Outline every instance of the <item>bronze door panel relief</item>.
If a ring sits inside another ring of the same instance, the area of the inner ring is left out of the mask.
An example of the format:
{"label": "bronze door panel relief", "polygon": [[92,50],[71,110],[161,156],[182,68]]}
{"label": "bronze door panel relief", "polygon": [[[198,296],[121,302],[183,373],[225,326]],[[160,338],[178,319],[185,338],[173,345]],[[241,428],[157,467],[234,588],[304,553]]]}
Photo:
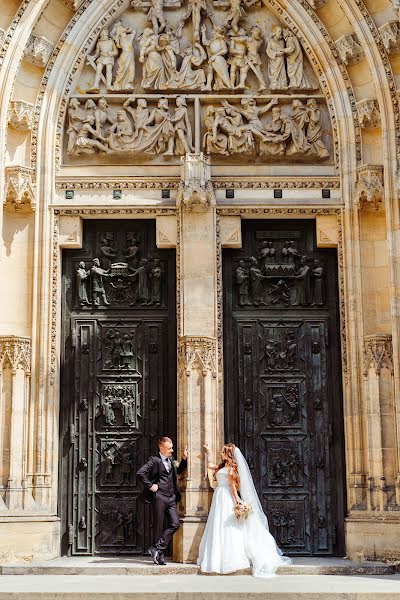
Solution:
{"label": "bronze door panel relief", "polygon": [[63,258],[63,331],[60,480],[60,513],[63,528],[62,547],[63,554],[90,555],[97,553],[126,554],[142,554],[150,544],[150,515],[147,507],[137,500],[140,490],[136,477],[136,470],[155,449],[158,435],[168,433],[174,437],[176,427],[176,356],[170,349],[176,347],[175,302],[175,257],[172,251],[160,251],[155,247],[155,222],[96,222],[86,223],[83,250],[66,251]]}
{"label": "bronze door panel relief", "polygon": [[225,438],[239,444],[249,462],[264,509],[268,515],[271,531],[285,552],[296,555],[340,555],[343,550],[344,488],[342,405],[339,364],[340,360],[336,251],[316,249],[314,237],[315,223],[307,221],[244,221],[243,226],[243,250],[225,251],[223,266],[225,302],[224,331],[225,377]]}

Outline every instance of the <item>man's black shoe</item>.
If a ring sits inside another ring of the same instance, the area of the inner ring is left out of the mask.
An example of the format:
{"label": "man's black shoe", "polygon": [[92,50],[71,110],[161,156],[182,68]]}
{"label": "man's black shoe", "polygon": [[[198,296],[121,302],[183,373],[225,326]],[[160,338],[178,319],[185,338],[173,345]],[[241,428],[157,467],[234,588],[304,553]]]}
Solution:
{"label": "man's black shoe", "polygon": [[164,556],[162,551],[158,551],[157,558],[159,566],[160,565],[166,565],[166,563],[164,559]]}
{"label": "man's black shoe", "polygon": [[159,564],[158,557],[159,553],[157,549],[154,547],[150,547],[148,550],[149,554],[152,556],[154,563],[158,565]]}

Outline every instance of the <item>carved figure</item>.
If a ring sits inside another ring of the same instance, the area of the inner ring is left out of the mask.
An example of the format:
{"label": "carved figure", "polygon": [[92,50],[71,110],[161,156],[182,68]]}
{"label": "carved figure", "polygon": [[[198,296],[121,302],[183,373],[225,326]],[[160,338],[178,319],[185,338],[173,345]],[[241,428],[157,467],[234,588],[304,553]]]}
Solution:
{"label": "carved figure", "polygon": [[273,370],[276,368],[277,354],[277,348],[278,344],[276,340],[268,340],[265,349],[266,358],[267,362],[267,366],[268,370]]}
{"label": "carved figure", "polygon": [[269,86],[271,90],[286,90],[288,86],[288,82],[285,61],[285,43],[283,36],[282,28],[279,26],[275,26],[272,31],[272,33],[267,43],[266,53],[269,59],[268,66]]}
{"label": "carved figure", "polygon": [[122,345],[123,352],[122,353],[122,367],[128,369],[132,369],[132,364],[134,355],[133,350],[133,344],[132,340],[129,335],[124,335]]}
{"label": "carved figure", "polygon": [[129,395],[121,398],[121,406],[122,412],[124,419],[125,424],[132,426],[136,423],[135,402],[134,398]]}
{"label": "carved figure", "polygon": [[279,426],[283,425],[284,419],[284,399],[282,393],[274,393],[271,400],[270,407],[271,421],[274,425]]}
{"label": "carved figure", "polygon": [[164,31],[166,24],[163,12],[163,0],[150,0],[151,4],[151,7],[148,12],[147,17],[147,21],[151,22],[154,33],[158,34]]}
{"label": "carved figure", "polygon": [[[194,44],[183,51],[183,60],[179,71],[172,75],[168,83],[168,87],[172,89],[187,90],[205,89],[206,77],[203,69],[199,68],[207,58],[207,55],[204,49],[200,43],[196,42]],[[193,66],[198,68],[194,69],[193,70]]]}
{"label": "carved figure", "polygon": [[288,415],[286,419],[287,423],[293,423],[297,421],[298,407],[299,402],[297,392],[295,386],[291,386],[287,389],[286,396],[286,402],[289,406]]}
{"label": "carved figure", "polygon": [[325,158],[329,157],[329,152],[325,145],[321,140],[322,134],[322,119],[321,112],[315,99],[313,97],[307,101],[308,123],[306,133],[306,137],[311,146],[311,152],[321,158]]}
{"label": "carved figure", "polygon": [[211,91],[211,85],[214,78],[214,84],[213,89],[215,90],[232,89],[229,73],[228,64],[225,58],[228,52],[228,48],[225,36],[224,28],[220,26],[214,28],[210,39],[207,38],[206,27],[204,24],[201,29],[202,33],[202,44],[206,47],[208,55],[209,61],[207,76],[207,81],[205,90]]}
{"label": "carved figure", "polygon": [[254,256],[250,260],[250,279],[252,296],[254,305],[258,306],[260,304],[266,304],[263,298],[263,281],[265,280],[265,276],[263,276],[261,270],[259,269],[257,260]]}
{"label": "carved figure", "polygon": [[295,243],[293,240],[288,243],[287,254],[288,257],[287,262],[294,265],[296,262],[298,260],[302,257],[296,247]]}
{"label": "carved figure", "polygon": [[171,120],[174,125],[174,137],[172,138],[174,143],[174,148],[172,152],[168,151],[164,153],[164,155],[173,154],[181,156],[194,151],[192,143],[192,131],[187,108],[186,99],[182,96],[178,96],[176,99],[176,108],[174,116]]}
{"label": "carved figure", "polygon": [[289,261],[289,242],[285,242],[283,248],[282,246],[281,255],[281,259],[283,264],[287,264]]}
{"label": "carved figure", "polygon": [[130,148],[133,140],[133,128],[131,123],[124,109],[117,111],[115,123],[109,128],[109,145],[112,150],[125,150]]}
{"label": "carved figure", "polygon": [[298,484],[299,474],[300,460],[298,456],[295,452],[291,451],[288,458],[286,462],[287,472],[287,479],[289,485],[294,485]]}
{"label": "carved figure", "polygon": [[119,330],[116,330],[113,335],[111,339],[111,350],[110,350],[112,358],[112,363],[115,368],[122,368],[123,364],[123,355],[124,351],[123,346],[123,340]]}
{"label": "carved figure", "polygon": [[95,112],[97,107],[95,101],[92,99],[90,98],[86,101],[85,106],[86,116],[93,115],[94,115]]}
{"label": "carved figure", "polygon": [[229,154],[242,153],[251,153],[254,149],[254,142],[253,137],[248,128],[244,125],[241,113],[234,107],[230,105],[227,101],[223,100],[222,102],[223,106],[215,111],[214,124],[213,128],[217,135],[219,130],[226,135],[228,143],[227,144]]}
{"label": "carved figure", "polygon": [[[120,473],[121,475],[120,484],[125,484],[123,483],[129,484],[129,478],[132,468],[132,459],[130,451],[126,448],[121,455]],[[126,534],[124,530],[124,539],[126,538]]]}
{"label": "carved figure", "polygon": [[264,271],[269,258],[269,250],[268,243],[267,241],[263,241],[259,250],[259,253],[258,255],[259,261],[264,265]]}
{"label": "carved figure", "polygon": [[93,265],[91,268],[92,290],[92,301],[95,306],[100,306],[100,298],[102,298],[104,305],[109,305],[104,287],[103,278],[108,276],[108,271],[102,268],[101,268],[99,259],[94,257],[93,261]]}
{"label": "carved figure", "polygon": [[169,88],[169,81],[176,76],[176,56],[171,41],[170,35],[166,33],[158,35],[154,35],[152,30],[146,29],[142,37],[139,61],[143,63],[143,71],[142,88],[149,89],[161,90]]}
{"label": "carved figure", "polygon": [[249,275],[245,266],[245,262],[241,259],[235,273],[236,282],[238,289],[238,302],[240,306],[247,306],[252,304],[249,300]]}
{"label": "carved figure", "polygon": [[287,335],[286,346],[286,354],[287,366],[289,369],[293,369],[295,365],[295,362],[297,350],[297,344],[292,334]]}
{"label": "carved figure", "polygon": [[283,37],[285,41],[285,46],[286,64],[288,80],[288,87],[291,89],[313,89],[314,86],[309,82],[304,73],[303,68],[303,62],[304,60],[303,53],[300,42],[297,38],[289,29],[285,28],[283,31]]}
{"label": "carved figure", "polygon": [[313,281],[313,292],[312,305],[315,306],[315,305],[322,306],[324,303],[323,275],[324,271],[323,267],[319,259],[315,259],[314,262],[312,271]]}
{"label": "carved figure", "polygon": [[308,113],[302,102],[296,98],[292,103],[292,113],[288,123],[290,130],[291,139],[289,145],[286,150],[286,155],[305,154],[311,150],[311,145],[307,140],[305,133],[305,128],[309,118]]}
{"label": "carved figure", "polygon": [[[95,117],[89,114],[83,121],[82,125],[78,131],[75,143],[75,147],[73,154],[78,156],[82,153],[89,154],[95,154],[96,149],[103,153],[108,153],[110,149],[104,144],[108,141],[92,127],[95,121]],[[104,143],[100,142],[99,139],[101,139]]]}
{"label": "carved figure", "polygon": [[[136,295],[137,299],[142,300],[141,305],[147,305],[149,302],[148,272],[148,266],[147,259],[143,258],[142,257],[139,268],[134,271],[130,276],[133,279],[138,278],[138,284],[137,293]],[[131,304],[135,304],[136,298]]]}
{"label": "carved figure", "polygon": [[82,260],[78,266],[77,273],[76,271],[77,283],[78,295],[81,306],[87,305],[91,305],[88,296],[88,283],[90,272],[85,269],[85,264]]}
{"label": "carved figure", "polygon": [[306,263],[306,257],[302,256],[300,263],[300,267],[296,274],[294,278],[295,301],[293,303],[294,306],[302,305],[306,305],[310,304],[310,276],[311,274],[310,269]]}
{"label": "carved figure", "polygon": [[114,80],[113,89],[115,91],[130,91],[134,89],[135,69],[135,57],[133,44],[136,36],[136,31],[126,27],[123,25],[121,20],[118,20],[115,24],[111,32],[111,36],[112,36],[118,49],[120,49],[121,53],[117,61],[117,69]]}
{"label": "carved figure", "polygon": [[281,303],[288,307],[290,300],[290,291],[285,281],[281,279],[274,286],[273,284],[271,288],[268,292],[268,295],[271,296],[271,304],[275,305]]}
{"label": "carved figure", "polygon": [[108,239],[104,237],[100,239],[100,250],[103,256],[107,258],[108,259],[114,259],[117,257],[118,253],[116,249],[110,243]]}
{"label": "carved figure", "polygon": [[98,106],[94,109],[95,125],[95,129],[98,134],[104,135],[105,131],[104,127],[107,122],[112,124],[113,121],[108,112],[109,106],[106,98],[102,97],[98,101]]}
{"label": "carved figure", "polygon": [[68,109],[68,128],[66,132],[68,136],[67,154],[74,154],[74,150],[77,136],[82,125],[83,121],[85,117],[85,113],[80,104],[79,100],[76,98],[71,98]]}
{"label": "carved figure", "polygon": [[260,55],[260,49],[263,43],[263,38],[261,30],[259,26],[253,26],[250,31],[250,35],[247,39],[246,49],[247,47],[246,62],[249,69],[253,72],[259,83],[258,92],[263,92],[266,88],[265,81],[261,70],[262,62]]}
{"label": "carved figure", "polygon": [[206,0],[188,0],[188,4],[187,9],[182,19],[182,24],[188,19],[192,16],[193,36],[193,42],[198,42],[200,39],[200,31],[201,15],[201,11],[207,12],[207,7]]}
{"label": "carved figure", "polygon": [[113,472],[115,463],[113,454],[110,448],[109,448],[104,451],[105,473],[105,482],[109,481],[114,482]]}
{"label": "carved figure", "polygon": [[[96,73],[94,84],[87,92],[99,93],[100,89],[100,80],[105,81],[107,89],[112,89],[112,77],[115,60],[115,58],[119,53],[114,41],[110,38],[109,33],[107,28],[103,28],[101,32],[96,47],[95,54],[87,56],[87,61],[94,69]],[[103,73],[104,69],[106,73],[105,80]]]}
{"label": "carved figure", "polygon": [[127,240],[127,247],[125,251],[125,258],[127,262],[130,262],[133,267],[136,267],[139,253],[139,249],[138,242],[139,241],[134,238],[132,238]]}
{"label": "carved figure", "polygon": [[229,0],[229,12],[225,17],[225,21],[230,28],[235,32],[238,32],[240,18],[246,17],[246,13],[243,8],[243,4],[250,6],[255,3],[256,0]]}
{"label": "carved figure", "polygon": [[161,303],[161,285],[162,271],[159,259],[154,259],[153,267],[151,271],[152,294],[151,296],[153,304],[160,305]]}
{"label": "carved figure", "polygon": [[260,154],[274,155],[281,156],[285,154],[286,147],[285,146],[285,142],[288,138],[290,134],[287,127],[287,120],[282,114],[280,106],[275,106],[271,109],[272,118],[265,127],[266,135],[266,141],[260,141],[259,148]]}
{"label": "carved figure", "polygon": [[228,149],[228,137],[223,133],[218,130],[218,121],[216,118],[217,109],[215,106],[209,105],[204,118],[204,122],[206,129],[203,139],[203,147],[207,155],[208,154],[218,154],[229,155]]}
{"label": "carved figure", "polygon": [[112,398],[106,396],[102,398],[102,408],[106,423],[110,425],[114,424],[115,418],[115,414],[113,408],[113,403]]}
{"label": "carved figure", "polygon": [[[248,39],[246,32],[242,27],[236,31],[232,30],[228,32],[229,39],[229,57],[228,62],[230,65],[230,79],[231,87],[235,89],[244,89],[246,86],[246,80],[249,68],[246,60]],[[236,77],[238,73],[240,77]]]}

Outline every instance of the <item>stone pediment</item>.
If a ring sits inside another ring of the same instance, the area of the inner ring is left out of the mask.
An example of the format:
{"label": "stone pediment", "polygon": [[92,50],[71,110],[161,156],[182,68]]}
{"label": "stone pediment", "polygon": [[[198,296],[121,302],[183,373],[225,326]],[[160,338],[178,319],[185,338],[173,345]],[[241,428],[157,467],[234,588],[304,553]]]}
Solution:
{"label": "stone pediment", "polygon": [[213,164],[242,163],[244,158],[256,164],[271,163],[319,163],[330,166],[333,162],[333,146],[330,119],[326,102],[305,51],[295,33],[279,23],[262,3],[252,0],[215,0],[212,8],[202,0],[133,0],[130,7],[100,32],[87,54],[69,101],[65,126],[63,164],[68,166],[91,164],[178,165],[182,155],[202,152],[211,156]]}

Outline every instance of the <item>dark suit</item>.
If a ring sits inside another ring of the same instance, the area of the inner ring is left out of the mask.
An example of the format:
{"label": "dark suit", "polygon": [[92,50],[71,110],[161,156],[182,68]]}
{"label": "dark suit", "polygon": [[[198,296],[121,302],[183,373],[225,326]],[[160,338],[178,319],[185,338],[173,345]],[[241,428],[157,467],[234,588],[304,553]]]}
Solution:
{"label": "dark suit", "polygon": [[[141,480],[144,489],[138,498],[147,503],[151,503],[153,515],[153,544],[156,549],[161,551],[165,550],[173,534],[179,527],[179,518],[177,510],[177,504],[180,500],[181,496],[177,480],[177,475],[183,473],[187,466],[187,461],[183,458],[178,467],[175,467],[173,457],[171,457],[171,468],[169,474],[166,469],[160,455],[150,457],[147,463],[140,468],[137,472],[137,477]],[[151,492],[150,489],[154,483],[159,486],[158,492]],[[168,527],[164,531],[164,521],[166,515],[168,519]]]}

